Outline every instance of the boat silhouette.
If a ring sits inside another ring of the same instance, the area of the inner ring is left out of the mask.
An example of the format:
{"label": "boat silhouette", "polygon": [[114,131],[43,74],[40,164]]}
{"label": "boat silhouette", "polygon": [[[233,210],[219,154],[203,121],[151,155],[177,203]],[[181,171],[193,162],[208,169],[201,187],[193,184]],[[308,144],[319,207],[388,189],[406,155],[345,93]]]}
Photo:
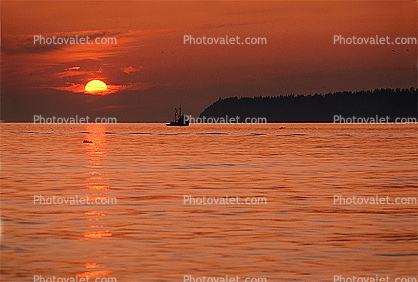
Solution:
{"label": "boat silhouette", "polygon": [[176,107],[175,110],[174,121],[169,122],[171,123],[165,124],[168,126],[189,126],[189,121],[188,117],[182,112],[181,104],[178,110]]}

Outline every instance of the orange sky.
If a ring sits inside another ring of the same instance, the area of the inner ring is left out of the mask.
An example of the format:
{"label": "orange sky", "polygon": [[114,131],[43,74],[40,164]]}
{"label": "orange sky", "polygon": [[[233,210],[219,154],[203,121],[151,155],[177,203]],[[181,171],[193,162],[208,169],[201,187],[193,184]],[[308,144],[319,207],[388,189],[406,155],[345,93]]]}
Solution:
{"label": "orange sky", "polygon": [[[287,1],[181,2],[109,1],[93,2],[67,1],[63,2],[43,1],[14,2],[2,0],[1,12],[2,40],[2,120],[31,120],[32,114],[55,115],[95,114],[105,116],[115,116],[128,121],[165,121],[171,118],[172,108],[182,101],[186,110],[195,116],[220,97],[274,95],[296,93],[308,94],[347,90],[373,89],[382,87],[401,88],[417,87],[417,46],[333,45],[333,35],[352,36],[364,36],[417,37],[417,1]],[[41,46],[33,44],[33,35],[52,36],[99,35],[116,37],[118,42],[114,45]],[[232,36],[267,38],[267,45],[183,45],[183,35],[214,37]],[[84,85],[91,79],[102,79],[115,91],[105,97],[87,97],[83,92]]]}

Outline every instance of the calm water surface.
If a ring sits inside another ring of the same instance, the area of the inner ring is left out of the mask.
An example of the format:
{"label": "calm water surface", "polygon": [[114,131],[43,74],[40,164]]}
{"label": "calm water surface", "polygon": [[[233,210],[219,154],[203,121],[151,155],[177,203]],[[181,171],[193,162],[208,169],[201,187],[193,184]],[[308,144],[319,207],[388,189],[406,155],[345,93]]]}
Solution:
{"label": "calm water surface", "polygon": [[[242,282],[246,277],[263,277],[271,281],[332,281],[334,276],[373,276],[416,277],[418,269],[417,246],[417,205],[334,205],[334,195],[366,197],[417,197],[417,125],[268,124],[264,125],[193,125],[187,128],[167,127],[163,124],[59,125],[3,124],[1,136],[1,216],[2,220],[1,253],[1,281],[33,281],[35,274],[44,277],[115,277],[119,281],[183,281],[183,275],[220,277],[239,276]],[[194,197],[263,197],[268,204],[248,205],[188,205],[183,202],[185,194]],[[118,204],[52,205],[34,203],[34,196],[51,197],[87,197],[91,199],[116,199]]]}

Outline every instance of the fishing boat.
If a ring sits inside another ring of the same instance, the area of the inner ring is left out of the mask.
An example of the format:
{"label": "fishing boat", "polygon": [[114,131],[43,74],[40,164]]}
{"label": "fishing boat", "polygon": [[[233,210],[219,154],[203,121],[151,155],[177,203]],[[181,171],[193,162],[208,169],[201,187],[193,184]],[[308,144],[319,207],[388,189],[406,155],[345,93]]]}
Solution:
{"label": "fishing boat", "polygon": [[172,121],[169,123],[165,125],[169,126],[189,126],[189,122],[188,118],[182,111],[181,104],[180,107],[177,109],[176,107],[175,110],[174,121]]}

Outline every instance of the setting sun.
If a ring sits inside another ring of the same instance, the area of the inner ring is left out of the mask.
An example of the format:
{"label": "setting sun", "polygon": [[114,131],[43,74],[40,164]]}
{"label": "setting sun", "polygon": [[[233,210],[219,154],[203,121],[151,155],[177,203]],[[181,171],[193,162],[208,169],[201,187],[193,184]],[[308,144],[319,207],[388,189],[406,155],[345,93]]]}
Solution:
{"label": "setting sun", "polygon": [[85,87],[85,91],[91,93],[105,91],[108,89],[107,84],[100,80],[92,80],[87,83]]}

